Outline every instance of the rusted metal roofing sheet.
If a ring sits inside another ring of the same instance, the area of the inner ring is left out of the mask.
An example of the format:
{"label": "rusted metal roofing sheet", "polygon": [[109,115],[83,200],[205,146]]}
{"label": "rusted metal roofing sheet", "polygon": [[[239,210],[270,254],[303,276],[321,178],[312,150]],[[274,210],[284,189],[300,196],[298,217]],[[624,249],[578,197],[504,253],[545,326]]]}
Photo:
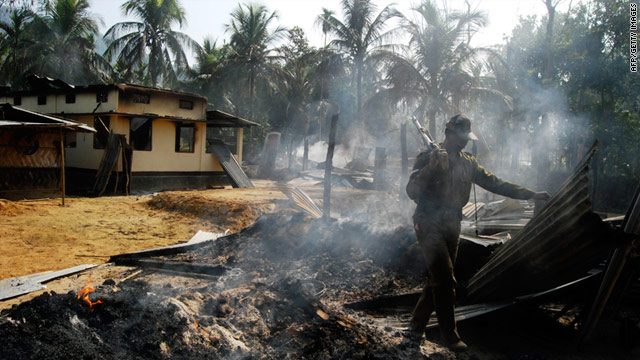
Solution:
{"label": "rusted metal roofing sheet", "polygon": [[488,261],[469,281],[466,288],[469,301],[484,301],[520,295],[548,289],[575,279],[585,274],[603,260],[615,245],[611,239],[612,228],[591,211],[591,202],[589,196],[589,166],[598,146],[594,144],[576,170],[547,203],[543,209],[511,240],[497,250]]}

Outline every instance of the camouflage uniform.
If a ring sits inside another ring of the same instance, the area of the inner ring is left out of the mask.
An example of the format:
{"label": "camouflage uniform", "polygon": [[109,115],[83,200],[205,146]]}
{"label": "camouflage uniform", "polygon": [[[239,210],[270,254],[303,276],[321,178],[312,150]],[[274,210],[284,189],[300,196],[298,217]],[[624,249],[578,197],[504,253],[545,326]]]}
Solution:
{"label": "camouflage uniform", "polygon": [[449,169],[444,170],[440,167],[429,168],[430,156],[435,156],[434,151],[424,151],[416,159],[410,181],[407,186],[407,193],[418,204],[413,217],[417,239],[426,258],[429,272],[428,281],[418,302],[414,309],[410,328],[415,331],[423,331],[435,306],[441,332],[446,342],[453,343],[460,340],[456,327],[454,315],[455,287],[454,266],[457,254],[463,206],[468,203],[472,182],[494,193],[517,199],[530,199],[535,193],[531,190],[502,180],[484,169],[471,154],[464,152],[457,154],[448,154]]}

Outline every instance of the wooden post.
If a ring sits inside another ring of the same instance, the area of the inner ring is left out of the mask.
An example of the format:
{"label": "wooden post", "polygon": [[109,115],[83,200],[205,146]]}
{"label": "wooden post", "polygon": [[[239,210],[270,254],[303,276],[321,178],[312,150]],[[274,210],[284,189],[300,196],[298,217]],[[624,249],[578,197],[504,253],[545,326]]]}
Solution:
{"label": "wooden post", "polygon": [[323,208],[324,218],[326,219],[330,218],[330,209],[331,187],[331,183],[332,161],[335,145],[336,130],[339,114],[333,115],[331,120],[329,138],[329,142],[325,165],[324,188],[323,204]]}
{"label": "wooden post", "polygon": [[61,129],[59,132],[60,137],[61,157],[61,193],[62,197],[61,201],[62,201],[61,205],[65,207],[65,189],[66,185],[65,180],[65,152],[64,137],[63,132]]}
{"label": "wooden post", "polygon": [[408,199],[407,195],[406,197],[405,187],[408,180],[408,166],[409,168],[408,160],[408,156],[406,140],[406,123],[402,123],[400,131],[401,151],[401,162],[402,170],[401,172],[402,176],[400,186],[400,199]]}
{"label": "wooden post", "polygon": [[378,190],[382,190],[384,187],[384,171],[386,167],[386,148],[382,147],[376,147],[375,158],[374,181],[374,189]]}
{"label": "wooden post", "polygon": [[308,137],[305,137],[304,140],[304,146],[303,159],[303,163],[302,170],[305,171],[308,169],[308,158],[309,144]]}

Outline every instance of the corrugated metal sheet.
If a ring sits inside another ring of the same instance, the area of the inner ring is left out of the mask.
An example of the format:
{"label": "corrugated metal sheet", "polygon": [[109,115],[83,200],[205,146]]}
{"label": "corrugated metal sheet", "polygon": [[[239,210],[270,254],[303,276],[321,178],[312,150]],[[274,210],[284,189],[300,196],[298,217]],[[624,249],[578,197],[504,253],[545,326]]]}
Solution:
{"label": "corrugated metal sheet", "polygon": [[615,244],[610,241],[612,229],[590,210],[592,205],[589,196],[589,166],[598,146],[594,144],[576,170],[547,203],[545,207],[510,241],[496,251],[489,260],[469,281],[466,287],[468,299],[472,301],[483,301],[515,296],[540,291],[554,287],[582,276],[604,259]]}
{"label": "corrugated metal sheet", "polygon": [[254,187],[252,183],[240,166],[228,147],[222,141],[214,140],[210,148],[227,175],[228,175],[233,187],[238,188],[252,188]]}

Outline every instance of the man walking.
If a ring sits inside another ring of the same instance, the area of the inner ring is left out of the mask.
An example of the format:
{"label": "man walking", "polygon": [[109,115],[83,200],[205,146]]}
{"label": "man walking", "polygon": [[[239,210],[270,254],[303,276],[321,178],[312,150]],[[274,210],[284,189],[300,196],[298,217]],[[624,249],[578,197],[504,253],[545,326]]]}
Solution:
{"label": "man walking", "polygon": [[429,272],[428,281],[413,311],[408,335],[413,338],[420,338],[434,309],[437,315],[440,330],[444,341],[454,351],[465,351],[468,347],[459,337],[454,316],[455,288],[454,266],[457,254],[463,206],[468,203],[472,182],[494,193],[517,199],[547,200],[550,195],[546,192],[536,192],[521,186],[500,179],[483,168],[472,155],[463,151],[469,140],[478,140],[471,130],[471,120],[464,115],[459,114],[452,117],[446,125],[444,141],[438,149],[424,151],[417,157],[406,189],[408,196],[418,204],[413,217],[417,239],[426,258]]}

